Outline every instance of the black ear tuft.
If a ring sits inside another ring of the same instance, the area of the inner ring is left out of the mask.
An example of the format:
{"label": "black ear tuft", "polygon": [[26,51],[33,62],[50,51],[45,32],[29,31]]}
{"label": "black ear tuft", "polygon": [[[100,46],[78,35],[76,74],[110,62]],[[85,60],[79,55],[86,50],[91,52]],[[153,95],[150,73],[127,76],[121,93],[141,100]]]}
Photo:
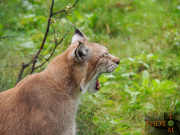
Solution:
{"label": "black ear tuft", "polygon": [[[77,34],[81,36],[81,37],[85,37],[84,36],[80,30],[79,29],[75,29],[75,33],[73,34]],[[80,42],[80,41],[79,40],[79,42]]]}
{"label": "black ear tuft", "polygon": [[87,41],[87,37],[78,29],[75,27],[75,25],[70,22],[71,25],[75,28],[75,32],[72,38],[71,45],[76,42],[86,42]]}

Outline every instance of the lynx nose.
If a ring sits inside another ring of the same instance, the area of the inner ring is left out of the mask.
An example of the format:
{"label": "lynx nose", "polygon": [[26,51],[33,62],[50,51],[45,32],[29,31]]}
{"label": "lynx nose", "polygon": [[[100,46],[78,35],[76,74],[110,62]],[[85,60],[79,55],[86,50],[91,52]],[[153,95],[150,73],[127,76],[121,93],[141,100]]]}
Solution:
{"label": "lynx nose", "polygon": [[120,60],[119,59],[115,59],[117,60],[113,60],[118,66],[120,62]]}
{"label": "lynx nose", "polygon": [[120,61],[119,59],[117,62],[115,62],[118,66],[120,62]]}
{"label": "lynx nose", "polygon": [[115,62],[118,66],[120,62],[120,60],[116,57],[115,57],[112,55],[110,55],[113,62]]}

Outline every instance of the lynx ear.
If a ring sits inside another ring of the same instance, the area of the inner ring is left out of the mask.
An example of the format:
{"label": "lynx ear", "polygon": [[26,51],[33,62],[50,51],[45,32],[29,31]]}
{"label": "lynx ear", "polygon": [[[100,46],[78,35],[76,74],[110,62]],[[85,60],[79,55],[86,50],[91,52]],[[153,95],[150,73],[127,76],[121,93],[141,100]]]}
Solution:
{"label": "lynx ear", "polygon": [[70,22],[71,25],[75,28],[75,32],[72,38],[71,45],[75,43],[76,42],[86,42],[87,41],[87,37],[78,29],[75,27],[75,25]]}
{"label": "lynx ear", "polygon": [[82,63],[82,61],[86,59],[87,51],[88,49],[87,48],[83,43],[79,42],[79,46],[76,48],[75,53],[75,58],[77,61]]}

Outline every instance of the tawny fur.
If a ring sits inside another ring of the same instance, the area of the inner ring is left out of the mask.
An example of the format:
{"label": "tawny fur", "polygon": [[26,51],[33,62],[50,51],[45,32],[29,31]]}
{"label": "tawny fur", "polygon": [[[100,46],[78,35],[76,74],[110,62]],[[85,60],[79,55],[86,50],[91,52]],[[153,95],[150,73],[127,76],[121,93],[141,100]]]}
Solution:
{"label": "tawny fur", "polygon": [[[21,81],[13,88],[0,93],[0,135],[75,135],[75,118],[77,110],[79,99],[83,89],[85,89],[86,85],[90,82],[95,74],[106,68],[113,66],[113,63],[118,63],[119,59],[107,53],[107,49],[104,47],[98,44],[88,42],[84,42],[88,50],[88,55],[84,57],[82,62],[77,62],[75,54],[75,50],[79,45],[78,41],[72,45],[63,53],[55,58],[48,66],[45,70],[39,73],[30,75],[25,78]],[[111,69],[112,71],[117,67]]]}

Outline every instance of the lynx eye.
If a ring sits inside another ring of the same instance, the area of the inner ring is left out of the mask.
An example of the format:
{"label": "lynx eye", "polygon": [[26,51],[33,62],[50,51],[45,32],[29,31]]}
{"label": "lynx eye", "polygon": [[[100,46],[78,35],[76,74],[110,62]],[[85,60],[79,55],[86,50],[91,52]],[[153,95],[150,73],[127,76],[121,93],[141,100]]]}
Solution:
{"label": "lynx eye", "polygon": [[109,53],[104,53],[103,56],[107,56],[108,54]]}
{"label": "lynx eye", "polygon": [[103,57],[104,57],[108,55],[108,53],[105,53],[100,56]]}

